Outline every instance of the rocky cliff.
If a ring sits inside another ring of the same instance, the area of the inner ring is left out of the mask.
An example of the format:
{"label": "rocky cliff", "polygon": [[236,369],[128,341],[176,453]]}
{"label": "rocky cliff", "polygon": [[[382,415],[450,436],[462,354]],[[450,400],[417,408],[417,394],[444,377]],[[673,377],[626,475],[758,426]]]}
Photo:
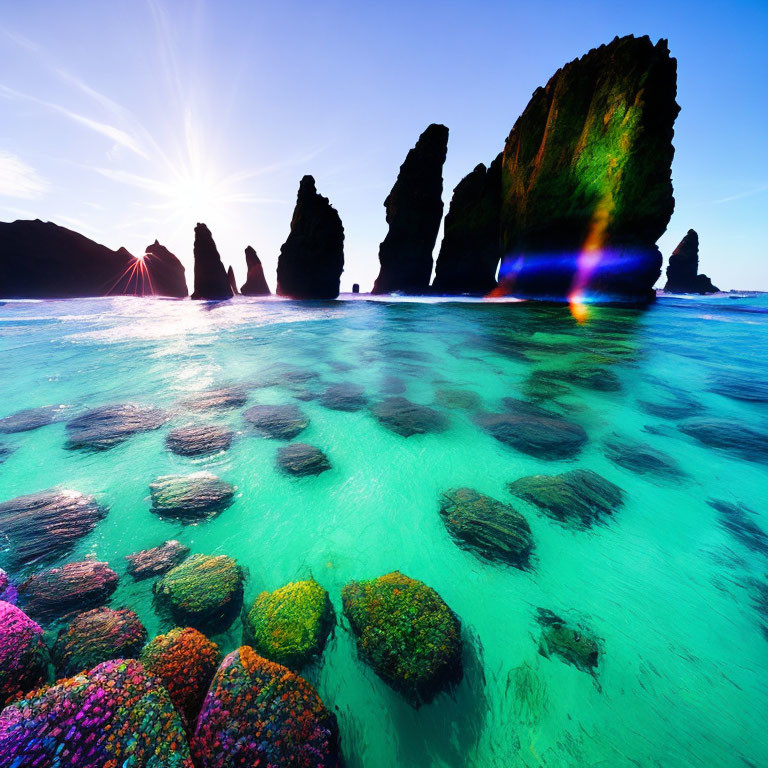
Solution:
{"label": "rocky cliff", "polygon": [[270,290],[265,278],[261,262],[256,252],[251,246],[247,246],[245,250],[245,254],[247,269],[247,274],[246,281],[241,287],[240,291],[242,295],[257,296],[270,295]]}
{"label": "rocky cliff", "polygon": [[344,230],[338,212],[331,205],[328,199],[317,192],[314,178],[307,174],[301,180],[288,238],[281,248],[277,268],[277,294],[299,299],[331,299],[338,297],[340,280],[344,264]]}
{"label": "rocky cliff", "polygon": [[668,292],[679,293],[693,293],[702,294],[718,292],[718,288],[713,285],[709,277],[704,274],[698,274],[699,257],[698,253],[699,245],[699,238],[695,230],[690,229],[672,253],[666,270],[667,280],[664,290]]}
{"label": "rocky cliff", "polygon": [[433,263],[432,254],[443,213],[442,192],[443,185],[442,170],[447,151],[448,127],[432,123],[421,135],[401,166],[396,182],[384,203],[389,230],[379,249],[380,271],[373,288],[373,294],[390,293],[396,291],[413,294],[424,294],[428,292]]}
{"label": "rocky cliff", "polygon": [[210,231],[204,223],[198,223],[195,228],[194,255],[194,290],[191,299],[214,300],[221,300],[231,298],[233,294],[229,279],[218,252]]}
{"label": "rocky cliff", "polygon": [[499,218],[501,202],[501,154],[487,167],[481,163],[456,186],[444,224],[444,235],[437,261],[433,292],[444,294],[468,294],[485,295],[497,286],[496,273],[500,258],[499,231]]}
{"label": "rocky cliff", "polygon": [[146,248],[142,261],[151,279],[152,288],[155,295],[178,297],[187,297],[188,291],[185,276],[185,269],[180,260],[156,239],[153,243]]}

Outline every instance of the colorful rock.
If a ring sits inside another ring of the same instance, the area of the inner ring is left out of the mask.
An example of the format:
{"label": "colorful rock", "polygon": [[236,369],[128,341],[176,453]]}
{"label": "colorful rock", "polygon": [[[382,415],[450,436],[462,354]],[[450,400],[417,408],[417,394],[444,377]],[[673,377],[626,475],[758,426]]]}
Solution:
{"label": "colorful rock", "polygon": [[189,548],[176,540],[169,540],[161,545],[126,556],[128,563],[127,572],[137,581],[163,574],[184,560],[190,552]]}
{"label": "colorful rock", "polygon": [[129,765],[135,768],[193,768],[182,722],[164,688],[135,660],[115,660],[102,663],[87,673],[63,680],[7,707],[0,714],[0,766],[17,768],[115,768]]}
{"label": "colorful rock", "polygon": [[11,581],[7,573],[0,567],[0,600],[15,605],[18,598],[18,593],[16,587]]}
{"label": "colorful rock", "polygon": [[214,517],[232,504],[236,487],[208,472],[198,472],[187,475],[174,475],[161,477],[149,485],[153,512],[161,517],[176,519],[185,522],[196,522]]}
{"label": "colorful rock", "polygon": [[200,768],[230,768],[236,766],[265,766],[269,768],[335,768],[340,762],[338,731],[335,715],[328,711],[314,689],[302,678],[286,668],[260,657],[247,645],[227,655],[218,669],[202,708],[192,742],[193,757]]}
{"label": "colorful rock", "polygon": [[199,554],[192,556],[165,574],[154,586],[155,599],[159,612],[168,614],[178,626],[190,626],[209,633],[222,632],[230,626],[242,606],[244,573],[232,558],[223,555],[213,556]]}
{"label": "colorful rock", "polygon": [[4,601],[0,601],[0,709],[13,700],[44,683],[47,678],[48,652],[43,641],[43,629],[18,608]]}
{"label": "colorful rock", "polygon": [[102,662],[117,658],[124,659],[137,658],[147,638],[147,631],[137,615],[129,609],[114,610],[107,608],[96,608],[76,616],[68,626],[60,631],[52,651],[57,677],[68,677],[93,667]]}
{"label": "colorful rock", "polygon": [[321,655],[334,621],[334,612],[327,592],[314,579],[290,583],[272,592],[262,592],[256,599],[244,620],[243,642],[269,660],[296,670],[300,669],[313,659]]}
{"label": "colorful rock", "polygon": [[461,630],[460,621],[435,590],[396,571],[375,579],[359,582],[352,581],[342,589],[343,610],[357,639],[358,653],[387,684],[399,692],[416,708],[433,700],[437,694],[460,681],[463,676]]}
{"label": "colorful rock", "polygon": [[210,685],[221,659],[218,645],[193,628],[174,628],[166,634],[157,636],[145,646],[140,658],[146,669],[156,675],[161,681],[169,693],[173,703],[185,721],[188,727],[193,728]]}

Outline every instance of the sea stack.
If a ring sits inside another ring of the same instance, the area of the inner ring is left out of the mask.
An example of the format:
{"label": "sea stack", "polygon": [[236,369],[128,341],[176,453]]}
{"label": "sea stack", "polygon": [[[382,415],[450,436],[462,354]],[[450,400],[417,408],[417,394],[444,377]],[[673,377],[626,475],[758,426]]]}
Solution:
{"label": "sea stack", "polygon": [[142,261],[149,275],[151,282],[152,292],[156,295],[182,298],[188,296],[188,291],[185,276],[185,269],[180,260],[156,239],[153,243],[146,248]]}
{"label": "sea stack", "polygon": [[709,277],[704,274],[698,274],[699,255],[698,257],[699,240],[696,230],[690,229],[672,253],[666,270],[667,282],[664,288],[665,292],[680,293],[694,293],[701,294],[714,293],[720,290],[712,284]]}
{"label": "sea stack", "polygon": [[246,281],[241,287],[240,291],[242,295],[253,296],[265,296],[271,293],[265,278],[261,262],[254,248],[248,245],[245,250],[245,254],[247,269],[247,276]]}
{"label": "sea stack", "polygon": [[194,270],[194,292],[191,297],[193,299],[208,300],[221,300],[231,298],[233,294],[228,277],[209,229],[204,223],[198,223],[195,228],[194,257],[195,261]]}
{"label": "sea stack", "polygon": [[231,291],[233,295],[238,295],[238,291],[234,271],[232,266],[230,265],[227,271],[227,275]]}
{"label": "sea stack", "polygon": [[448,127],[432,123],[421,135],[414,148],[409,151],[400,169],[396,182],[384,203],[389,230],[379,249],[380,272],[371,291],[375,294],[398,292],[420,295],[428,292],[433,263],[432,255],[443,213],[442,191],[443,187],[442,171],[447,151]]}
{"label": "sea stack", "polygon": [[314,178],[307,174],[301,180],[288,238],[281,248],[277,268],[277,294],[297,299],[335,299],[339,293],[340,278],[344,264],[344,230],[338,212],[331,205],[328,199],[317,192]]}
{"label": "sea stack", "polygon": [[497,287],[496,274],[501,254],[499,239],[499,219],[501,200],[501,154],[487,167],[481,163],[456,186],[444,224],[444,235],[436,265],[436,271],[433,287],[433,292],[445,294],[464,294],[485,295]]}

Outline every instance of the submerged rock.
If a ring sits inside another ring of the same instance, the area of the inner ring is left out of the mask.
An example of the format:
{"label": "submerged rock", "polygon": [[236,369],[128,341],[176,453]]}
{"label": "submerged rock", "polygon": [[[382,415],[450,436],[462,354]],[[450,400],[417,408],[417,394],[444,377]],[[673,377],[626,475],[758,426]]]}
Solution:
{"label": "submerged rock", "polygon": [[152,294],[180,298],[186,297],[188,293],[185,275],[185,269],[180,260],[156,239],[153,243],[146,248],[142,261],[142,266],[146,269],[151,281]]}
{"label": "submerged rock", "polygon": [[718,378],[711,386],[711,391],[732,399],[750,403],[768,403],[768,382],[764,380],[758,380],[751,378],[752,372],[745,371],[740,378],[735,374],[725,377]]}
{"label": "submerged rock", "polygon": [[216,633],[225,631],[234,620],[242,605],[244,573],[232,558],[223,555],[211,556],[198,554],[191,556],[165,574],[154,586],[155,599],[159,612],[168,614],[178,626],[189,626],[204,632]]}
{"label": "submerged rock", "polygon": [[194,255],[194,292],[190,298],[204,300],[222,300],[231,298],[233,294],[230,282],[209,229],[204,223],[198,223],[195,228]]}
{"label": "submerged rock", "polygon": [[88,672],[39,690],[25,699],[9,706],[0,713],[0,765],[24,767],[110,768],[129,765],[135,768],[193,768],[182,722],[164,688],[135,660],[117,660],[104,662]]}
{"label": "submerged rock", "polygon": [[733,503],[722,500],[709,499],[708,503],[718,514],[718,522],[724,528],[737,540],[743,545],[755,552],[768,556],[768,533],[761,528],[753,518],[759,518],[756,512],[741,503]]}
{"label": "submerged rock", "polygon": [[244,412],[244,418],[258,433],[265,437],[274,439],[291,440],[299,435],[309,424],[309,420],[297,405],[290,404],[280,405],[255,405]]}
{"label": "submerged rock", "polygon": [[277,464],[282,471],[293,476],[301,476],[318,475],[332,468],[327,456],[320,449],[305,443],[291,443],[278,449]]}
{"label": "submerged rock", "polygon": [[161,477],[149,485],[153,512],[162,517],[177,519],[183,522],[194,522],[215,517],[231,505],[234,499],[235,487],[229,483],[208,472],[199,472],[186,475],[174,475]]}
{"label": "submerged rock", "polygon": [[317,192],[314,178],[306,174],[301,180],[288,238],[281,248],[277,268],[277,294],[298,299],[335,299],[339,293],[340,278],[344,265],[344,230],[338,213],[328,200]]}
{"label": "submerged rock", "polygon": [[58,677],[68,677],[93,667],[102,662],[117,658],[122,659],[137,658],[147,638],[147,631],[135,613],[129,609],[114,610],[107,608],[96,608],[76,616],[67,627],[61,630],[52,651],[52,655]]}
{"label": "submerged rock", "polygon": [[538,458],[551,460],[572,458],[579,453],[588,440],[587,435],[582,427],[556,414],[534,405],[506,398],[504,404],[508,411],[501,413],[479,413],[474,418],[474,423],[500,442],[521,452]]}
{"label": "submerged rock", "polygon": [[444,223],[444,234],[436,264],[435,277],[432,287],[435,292],[445,294],[467,294],[484,295],[490,293],[497,286],[496,273],[501,255],[499,239],[499,220],[501,201],[501,154],[487,167],[481,163],[456,186]]}
{"label": "submerged rock", "polygon": [[28,615],[43,621],[65,617],[79,611],[103,605],[117,588],[118,576],[106,563],[93,560],[66,563],[61,567],[37,572],[18,586],[20,599]]}
{"label": "submerged rock", "polygon": [[536,475],[521,478],[507,485],[512,494],[539,507],[545,514],[561,523],[578,527],[587,527],[616,511],[623,503],[623,491],[617,486],[591,470],[578,469],[557,475]]}
{"label": "submerged rock", "polygon": [[552,612],[544,609],[538,609],[537,620],[542,627],[542,633],[539,646],[539,653],[548,658],[553,654],[557,655],[567,663],[591,675],[596,675],[600,656],[600,647],[597,639],[591,631],[583,627],[571,625]]}
{"label": "submerged rock", "polygon": [[245,254],[247,269],[247,276],[246,281],[241,287],[240,291],[242,295],[253,296],[265,296],[271,293],[265,278],[261,262],[256,252],[251,246],[247,246],[245,250]]}
{"label": "submerged rock", "polygon": [[461,488],[443,493],[440,502],[440,515],[450,534],[460,545],[489,560],[499,560],[523,569],[528,566],[534,544],[530,526],[523,516],[511,506],[469,488]]}
{"label": "submerged rock", "polygon": [[368,399],[362,386],[349,382],[343,382],[330,385],[325,391],[320,394],[318,399],[321,405],[327,408],[334,410],[350,412],[360,410],[367,405]]}
{"label": "submerged rock", "polygon": [[481,406],[481,397],[471,390],[439,388],[435,391],[435,398],[438,404],[446,408],[468,410],[475,410]]}
{"label": "submerged rock", "polygon": [[414,294],[428,294],[433,262],[432,254],[443,214],[442,190],[443,186],[442,169],[447,155],[448,127],[432,123],[421,135],[401,166],[395,183],[384,203],[389,230],[379,249],[380,271],[372,290],[373,295],[398,291]]}
{"label": "submerged rock", "polygon": [[342,590],[343,609],[356,639],[359,654],[387,684],[400,693],[415,707],[431,702],[438,693],[459,682],[463,676],[461,629],[460,621],[434,589],[397,571],[372,580],[348,583]]}
{"label": "submerged rock", "polygon": [[334,622],[334,611],[327,592],[314,579],[290,583],[272,592],[262,592],[255,600],[243,623],[243,643],[251,647],[259,654],[269,660],[295,670],[300,669],[321,655]]}
{"label": "submerged rock", "polygon": [[699,256],[699,238],[695,230],[690,229],[672,253],[666,270],[667,281],[663,291],[675,293],[694,293],[699,294],[714,293],[720,290],[712,284],[709,277],[703,274],[698,274]]}
{"label": "submerged rock", "polygon": [[224,410],[242,407],[247,401],[247,391],[241,386],[234,385],[206,390],[187,397],[181,403],[182,407],[194,410]]}
{"label": "submerged rock", "polygon": [[136,434],[157,429],[167,422],[169,416],[161,409],[128,403],[126,404],[101,406],[88,411],[70,420],[66,425],[67,437],[66,447],[70,449],[105,450],[121,443]]}
{"label": "submerged rock", "polygon": [[234,432],[228,428],[211,424],[200,424],[174,428],[166,436],[165,443],[169,450],[177,455],[188,456],[203,456],[227,450],[230,446],[234,436]]}
{"label": "submerged rock", "polygon": [[25,409],[0,419],[0,433],[16,433],[34,430],[53,423],[59,420],[65,411],[65,406],[57,405]]}
{"label": "submerged rock", "polygon": [[0,464],[4,463],[13,451],[13,449],[3,444],[0,444]]}
{"label": "submerged rock", "polygon": [[169,694],[172,702],[182,717],[189,730],[193,729],[210,684],[219,665],[221,657],[217,644],[205,637],[200,631],[189,628],[174,628],[167,633],[156,637],[148,643],[142,652],[140,659],[146,669],[158,677]]}
{"label": "submerged rock", "polygon": [[17,569],[27,566],[50,562],[70,552],[78,541],[93,530],[107,514],[107,509],[99,504],[95,498],[75,491],[54,489],[18,497],[0,504],[0,538],[8,543],[9,547],[0,554],[0,562],[5,560],[10,568]]}
{"label": "submerged rock", "polygon": [[680,431],[708,447],[720,449],[744,460],[760,463],[768,462],[768,429],[758,429],[748,426],[741,421],[722,418],[699,418],[687,421],[679,425]]}
{"label": "submerged rock", "polygon": [[595,366],[576,365],[564,370],[543,370],[537,371],[532,374],[542,381],[549,381],[566,383],[586,389],[602,392],[609,392],[620,391],[622,387],[621,381],[616,373],[608,369]]}
{"label": "submerged rock", "polygon": [[400,435],[407,437],[417,434],[422,434],[445,431],[448,426],[448,419],[444,414],[430,407],[414,403],[404,397],[394,396],[385,399],[373,405],[372,412],[375,417],[383,426]]}
{"label": "submerged rock", "polygon": [[[18,608],[4,601],[0,601],[0,710],[14,700],[46,682],[49,657],[43,638],[43,629]],[[2,752],[0,752],[0,764],[2,764]]]}
{"label": "submerged rock", "polygon": [[340,750],[336,718],[325,706],[315,691],[305,680],[284,667],[260,657],[249,646],[243,646],[226,657],[217,671],[202,708],[192,742],[192,751],[198,768],[228,768],[232,766],[267,766],[271,768],[337,768],[340,763]]}
{"label": "submerged rock", "polygon": [[159,546],[126,556],[128,563],[127,571],[136,581],[160,575],[166,572],[186,558],[190,551],[188,547],[175,540],[169,540]]}
{"label": "submerged rock", "polygon": [[681,478],[684,473],[676,461],[666,454],[648,444],[622,437],[615,434],[606,439],[604,446],[606,457],[616,464],[637,474],[652,474],[664,478]]}

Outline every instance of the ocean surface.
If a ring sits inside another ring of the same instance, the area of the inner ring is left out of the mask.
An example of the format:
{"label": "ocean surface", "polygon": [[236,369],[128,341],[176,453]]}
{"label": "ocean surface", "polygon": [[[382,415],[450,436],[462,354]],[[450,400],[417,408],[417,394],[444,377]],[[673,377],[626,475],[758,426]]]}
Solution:
{"label": "ocean surface", "polygon": [[[319,664],[304,672],[339,720],[343,753],[349,768],[558,766],[759,767],[768,765],[768,402],[768,295],[702,298],[663,297],[646,311],[590,307],[579,324],[567,308],[526,303],[372,300],[348,297],[328,303],[236,299],[220,304],[130,298],[3,303],[0,307],[0,418],[25,408],[63,403],[70,415],[103,404],[132,402],[171,409],[175,417],[162,429],[137,435],[105,452],[66,450],[65,421],[0,439],[8,452],[0,468],[0,501],[57,486],[94,494],[110,511],[66,560],[95,555],[121,574],[110,605],[135,609],[152,635],[165,629],[152,606],[152,580],[135,582],[125,573],[125,555],[176,538],[198,553],[231,555],[246,569],[245,606],[260,592],[311,576],[329,591],[338,623]],[[376,577],[396,569],[435,588],[461,620],[465,646],[463,682],[416,711],[361,661],[341,610],[340,589],[351,580]],[[440,493],[465,485],[509,503],[526,517],[536,548],[528,571],[489,561],[456,545],[438,514]],[[585,530],[562,525],[508,491],[507,484],[523,476],[563,472],[589,467],[624,490],[624,506]],[[590,439],[578,455],[570,460],[540,460],[503,445],[476,425],[477,411],[501,411],[503,397],[531,400],[583,426]],[[252,434],[242,416],[251,403],[297,403],[311,422],[298,439],[323,448],[333,468],[316,477],[296,479],[280,474],[275,463],[278,442]],[[165,520],[150,512],[149,486],[158,476],[207,470],[237,486],[236,502],[214,519],[191,526]],[[335,381],[362,384],[372,404],[395,391],[446,413],[450,426],[442,433],[403,437],[383,427],[368,409],[340,413],[308,398]],[[595,675],[541,652],[538,609],[547,609],[595,634],[601,650]],[[229,426],[238,433],[230,450],[205,458],[183,458],[167,451],[163,437],[173,426],[209,421]],[[241,409],[207,413],[186,411],[179,402],[196,392],[231,383],[246,387],[249,402]],[[606,443],[643,447],[642,456],[661,456],[680,471],[659,475],[644,463],[627,469],[606,456]],[[705,443],[680,429],[692,420],[713,420],[727,435]],[[239,619],[216,639],[225,653],[241,644]],[[443,390],[461,390],[464,407],[448,408]]]}

